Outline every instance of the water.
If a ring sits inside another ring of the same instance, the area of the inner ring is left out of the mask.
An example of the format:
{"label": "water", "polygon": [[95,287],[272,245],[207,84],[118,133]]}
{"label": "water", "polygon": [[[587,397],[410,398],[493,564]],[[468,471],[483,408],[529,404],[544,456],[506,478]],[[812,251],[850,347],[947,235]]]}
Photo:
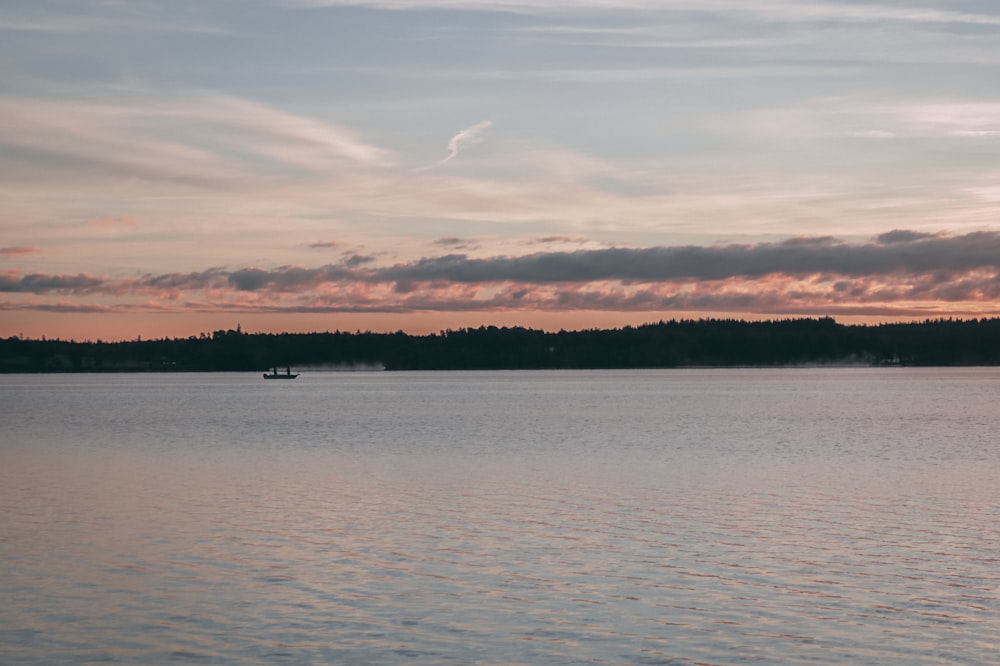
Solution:
{"label": "water", "polygon": [[257,374],[0,376],[0,663],[574,664],[578,663],[705,664],[993,664],[1000,650],[1000,369],[843,369],[465,373],[305,373],[294,382],[265,382]]}

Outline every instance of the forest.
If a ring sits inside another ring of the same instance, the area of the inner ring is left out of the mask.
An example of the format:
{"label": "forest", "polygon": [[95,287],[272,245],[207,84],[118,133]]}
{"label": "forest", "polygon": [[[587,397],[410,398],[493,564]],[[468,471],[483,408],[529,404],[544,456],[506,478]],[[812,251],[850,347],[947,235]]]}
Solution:
{"label": "forest", "polygon": [[848,326],[826,317],[760,321],[725,319],[673,320],[621,328],[549,332],[529,328],[484,326],[422,335],[365,332],[247,333],[238,328],[186,337],[108,342],[13,338],[0,339],[0,373],[89,372],[260,371],[276,366],[301,370],[366,369],[403,370],[660,368],[691,367],[772,367],[806,365],[892,365],[925,366],[1000,365],[1000,318],[927,320],[922,322]]}

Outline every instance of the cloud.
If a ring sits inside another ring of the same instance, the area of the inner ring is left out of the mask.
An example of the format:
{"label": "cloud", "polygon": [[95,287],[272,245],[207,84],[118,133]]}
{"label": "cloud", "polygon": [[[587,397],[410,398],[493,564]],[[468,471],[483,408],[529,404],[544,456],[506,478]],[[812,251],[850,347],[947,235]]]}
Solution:
{"label": "cloud", "polygon": [[[864,229],[904,226],[983,224],[990,212],[977,193],[992,182],[968,152],[991,140],[957,136],[959,131],[984,131],[997,125],[992,105],[953,105],[930,133],[928,117],[905,105],[853,106],[850,100],[702,117],[691,130],[719,143],[718,154],[598,157],[591,151],[519,143],[501,144],[488,162],[458,173],[451,169],[414,174],[403,157],[366,140],[354,129],[232,97],[187,93],[170,100],[126,100],[118,95],[106,103],[67,103],[51,99],[0,96],[0,188],[20,216],[68,220],[79,214],[74,197],[97,211],[107,211],[108,203],[138,216],[146,233],[159,233],[162,224],[196,242],[209,227],[268,232],[280,215],[301,243],[317,238],[313,221],[322,215],[336,220],[379,219],[387,223],[432,219],[444,237],[469,228],[467,223],[536,224],[536,229],[625,231],[640,235],[668,228],[677,233],[705,230],[726,234],[753,228],[769,231],[798,228],[804,213],[845,233],[848,223]],[[905,139],[921,128],[930,139],[946,135],[957,145],[932,154],[911,141],[888,141],[874,154],[845,151],[844,136],[867,127],[897,127]],[[486,135],[481,122],[455,134],[445,159],[454,159]],[[366,234],[371,227],[356,225],[349,231],[324,233]],[[500,235],[477,227],[474,234]],[[649,148],[660,151],[661,136]],[[350,243],[367,242],[357,234]]]}
{"label": "cloud", "polygon": [[527,246],[534,245],[568,244],[581,245],[591,242],[588,238],[581,236],[565,234],[552,234],[524,240],[522,244]]}
{"label": "cloud", "polygon": [[[685,281],[757,280],[776,275],[799,279],[817,275],[862,278],[894,276],[931,276],[935,281],[974,271],[1000,272],[1000,232],[984,231],[955,236],[898,230],[882,234],[867,243],[850,243],[831,237],[797,237],[778,242],[700,246],[694,245],[641,248],[614,248],[536,253],[527,255],[472,258],[462,254],[447,254],[389,266],[371,267],[374,257],[351,255],[342,263],[311,268],[284,266],[271,269],[252,267],[233,270],[214,268],[192,273],[165,273],[117,283],[113,280],[82,275],[68,276],[22,275],[16,271],[5,272],[2,290],[35,292],[105,288],[160,289],[208,289],[229,286],[241,291],[297,291],[328,283],[351,282],[371,284],[401,283],[478,284],[583,284],[613,281],[631,284]],[[441,239],[446,246],[461,239]]]}
{"label": "cloud", "polygon": [[1000,104],[975,101],[954,101],[946,103],[925,103],[917,101],[881,102],[850,98],[833,98],[807,102],[794,107],[757,110],[747,113],[745,117],[751,129],[770,139],[784,137],[796,141],[806,138],[824,137],[838,139],[846,137],[884,141],[892,139],[950,139],[967,142],[984,139],[991,140],[1000,134]]}
{"label": "cloud", "polygon": [[475,249],[479,247],[478,242],[468,239],[456,237],[444,237],[433,241],[432,245],[439,247],[453,249],[453,250],[464,249]]}
{"label": "cloud", "polygon": [[916,241],[931,239],[940,235],[938,234],[922,233],[909,230],[894,230],[878,235],[875,240],[880,244],[909,243]]}
{"label": "cloud", "polygon": [[482,142],[482,134],[493,125],[492,121],[486,120],[466,128],[460,131],[449,140],[448,145],[449,154],[443,159],[427,168],[433,168],[444,164],[455,158],[461,150],[468,146],[478,144]]}
{"label": "cloud", "polygon": [[50,275],[38,273],[24,274],[18,271],[2,271],[0,275],[0,292],[16,293],[20,292],[29,293],[63,292],[80,293],[94,292],[108,285],[108,281],[103,278],[82,274],[72,275]]}
{"label": "cloud", "polygon": [[448,144],[450,155],[443,161],[447,161],[458,155],[459,151],[466,146],[481,143],[481,135],[493,125],[492,121],[486,120],[471,126],[463,130],[451,138]]}
{"label": "cloud", "polygon": [[228,274],[228,282],[239,291],[271,290],[276,291],[295,291],[314,287],[323,283],[338,282],[344,280],[352,280],[357,278],[357,274],[345,266],[328,265],[311,269],[293,266],[280,267],[272,270],[253,268],[239,269]]}
{"label": "cloud", "polygon": [[888,21],[922,23],[988,25],[1000,25],[1000,15],[929,8],[899,7],[884,3],[802,2],[795,0],[762,0],[749,4],[741,0],[541,0],[536,2],[531,0],[284,0],[285,6],[322,7],[365,6],[378,9],[408,10],[447,9],[453,10],[575,14],[609,11],[625,12],[684,13],[694,12],[727,15],[749,15],[772,21],[806,22],[825,21],[858,22],[883,22]]}
{"label": "cloud", "polygon": [[163,291],[216,289],[228,287],[229,273],[220,268],[211,268],[204,271],[187,273],[169,273],[157,275],[148,274],[136,280],[129,280],[123,281],[119,289],[133,289]]}
{"label": "cloud", "polygon": [[9,247],[0,247],[0,256],[16,256],[28,254],[38,253],[42,252],[40,248],[27,246],[11,246]]}
{"label": "cloud", "polygon": [[[0,292],[23,294],[71,294],[88,298],[104,295],[104,306],[133,311],[175,310],[268,312],[285,311],[307,312],[528,311],[704,311],[749,314],[881,313],[886,316],[995,313],[1000,309],[1000,232],[984,231],[955,236],[896,230],[859,244],[830,237],[797,237],[770,243],[604,249],[538,253],[516,257],[471,258],[462,254],[450,254],[387,266],[374,265],[373,257],[349,256],[343,262],[316,267],[282,266],[271,268],[213,268],[198,272],[153,274],[131,279],[78,275],[22,274],[16,271],[0,272]],[[54,304],[36,300],[23,302],[24,309],[40,309]]]}
{"label": "cloud", "polygon": [[369,255],[363,255],[355,253],[345,253],[342,262],[345,267],[351,268],[369,264],[376,261],[376,257]]}
{"label": "cloud", "polygon": [[121,30],[132,32],[182,32],[220,34],[227,32],[222,27],[199,20],[193,12],[180,10],[172,3],[155,2],[75,2],[70,5],[61,4],[50,9],[46,7],[47,3],[40,1],[21,3],[22,8],[15,8],[16,3],[8,3],[0,13],[0,31],[52,33],[108,33]]}
{"label": "cloud", "polygon": [[870,243],[852,244],[829,238],[797,238],[782,242],[745,245],[652,247],[639,249],[619,248],[540,253],[517,257],[471,258],[461,254],[450,254],[382,269],[377,273],[382,280],[439,281],[470,283],[515,281],[537,283],[619,280],[634,282],[651,282],[667,280],[720,280],[730,278],[757,278],[773,274],[800,275],[827,273],[848,276],[865,276],[934,271],[957,272],[979,269],[1000,269],[1000,232],[978,232],[955,237],[937,236],[897,231]]}
{"label": "cloud", "polygon": [[62,176],[64,181],[86,186],[90,182],[141,183],[178,186],[212,192],[254,188],[276,179],[294,182],[304,176],[325,179],[360,168],[376,170],[392,165],[390,152],[360,139],[355,132],[326,121],[286,112],[232,96],[192,94],[171,99],[124,99],[102,102],[75,102],[70,106],[63,100],[26,97],[0,97],[0,146],[8,149],[0,153],[0,166],[40,187],[49,187]]}

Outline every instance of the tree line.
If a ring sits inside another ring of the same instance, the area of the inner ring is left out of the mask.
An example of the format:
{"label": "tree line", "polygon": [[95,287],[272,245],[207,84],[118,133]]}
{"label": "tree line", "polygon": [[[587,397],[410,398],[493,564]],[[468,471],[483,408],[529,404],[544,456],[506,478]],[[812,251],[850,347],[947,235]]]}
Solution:
{"label": "tree line", "polygon": [[364,332],[246,333],[239,328],[188,337],[109,342],[13,338],[0,339],[0,372],[259,371],[275,366],[302,368],[366,367],[395,370],[644,368],[827,365],[916,365],[921,366],[1000,365],[1000,318],[927,320],[922,322],[872,325],[845,325],[827,317],[758,321],[727,319],[672,320],[620,328],[549,332],[529,328],[485,326],[421,335]]}

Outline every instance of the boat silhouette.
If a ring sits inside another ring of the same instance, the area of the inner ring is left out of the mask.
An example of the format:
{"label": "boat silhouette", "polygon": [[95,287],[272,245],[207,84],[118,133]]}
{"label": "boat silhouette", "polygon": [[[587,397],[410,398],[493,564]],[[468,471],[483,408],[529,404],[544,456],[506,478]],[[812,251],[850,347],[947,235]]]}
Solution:
{"label": "boat silhouette", "polygon": [[276,365],[270,373],[264,373],[262,378],[269,379],[294,379],[299,376],[299,373],[291,374],[290,367],[286,367],[285,373],[279,373]]}

